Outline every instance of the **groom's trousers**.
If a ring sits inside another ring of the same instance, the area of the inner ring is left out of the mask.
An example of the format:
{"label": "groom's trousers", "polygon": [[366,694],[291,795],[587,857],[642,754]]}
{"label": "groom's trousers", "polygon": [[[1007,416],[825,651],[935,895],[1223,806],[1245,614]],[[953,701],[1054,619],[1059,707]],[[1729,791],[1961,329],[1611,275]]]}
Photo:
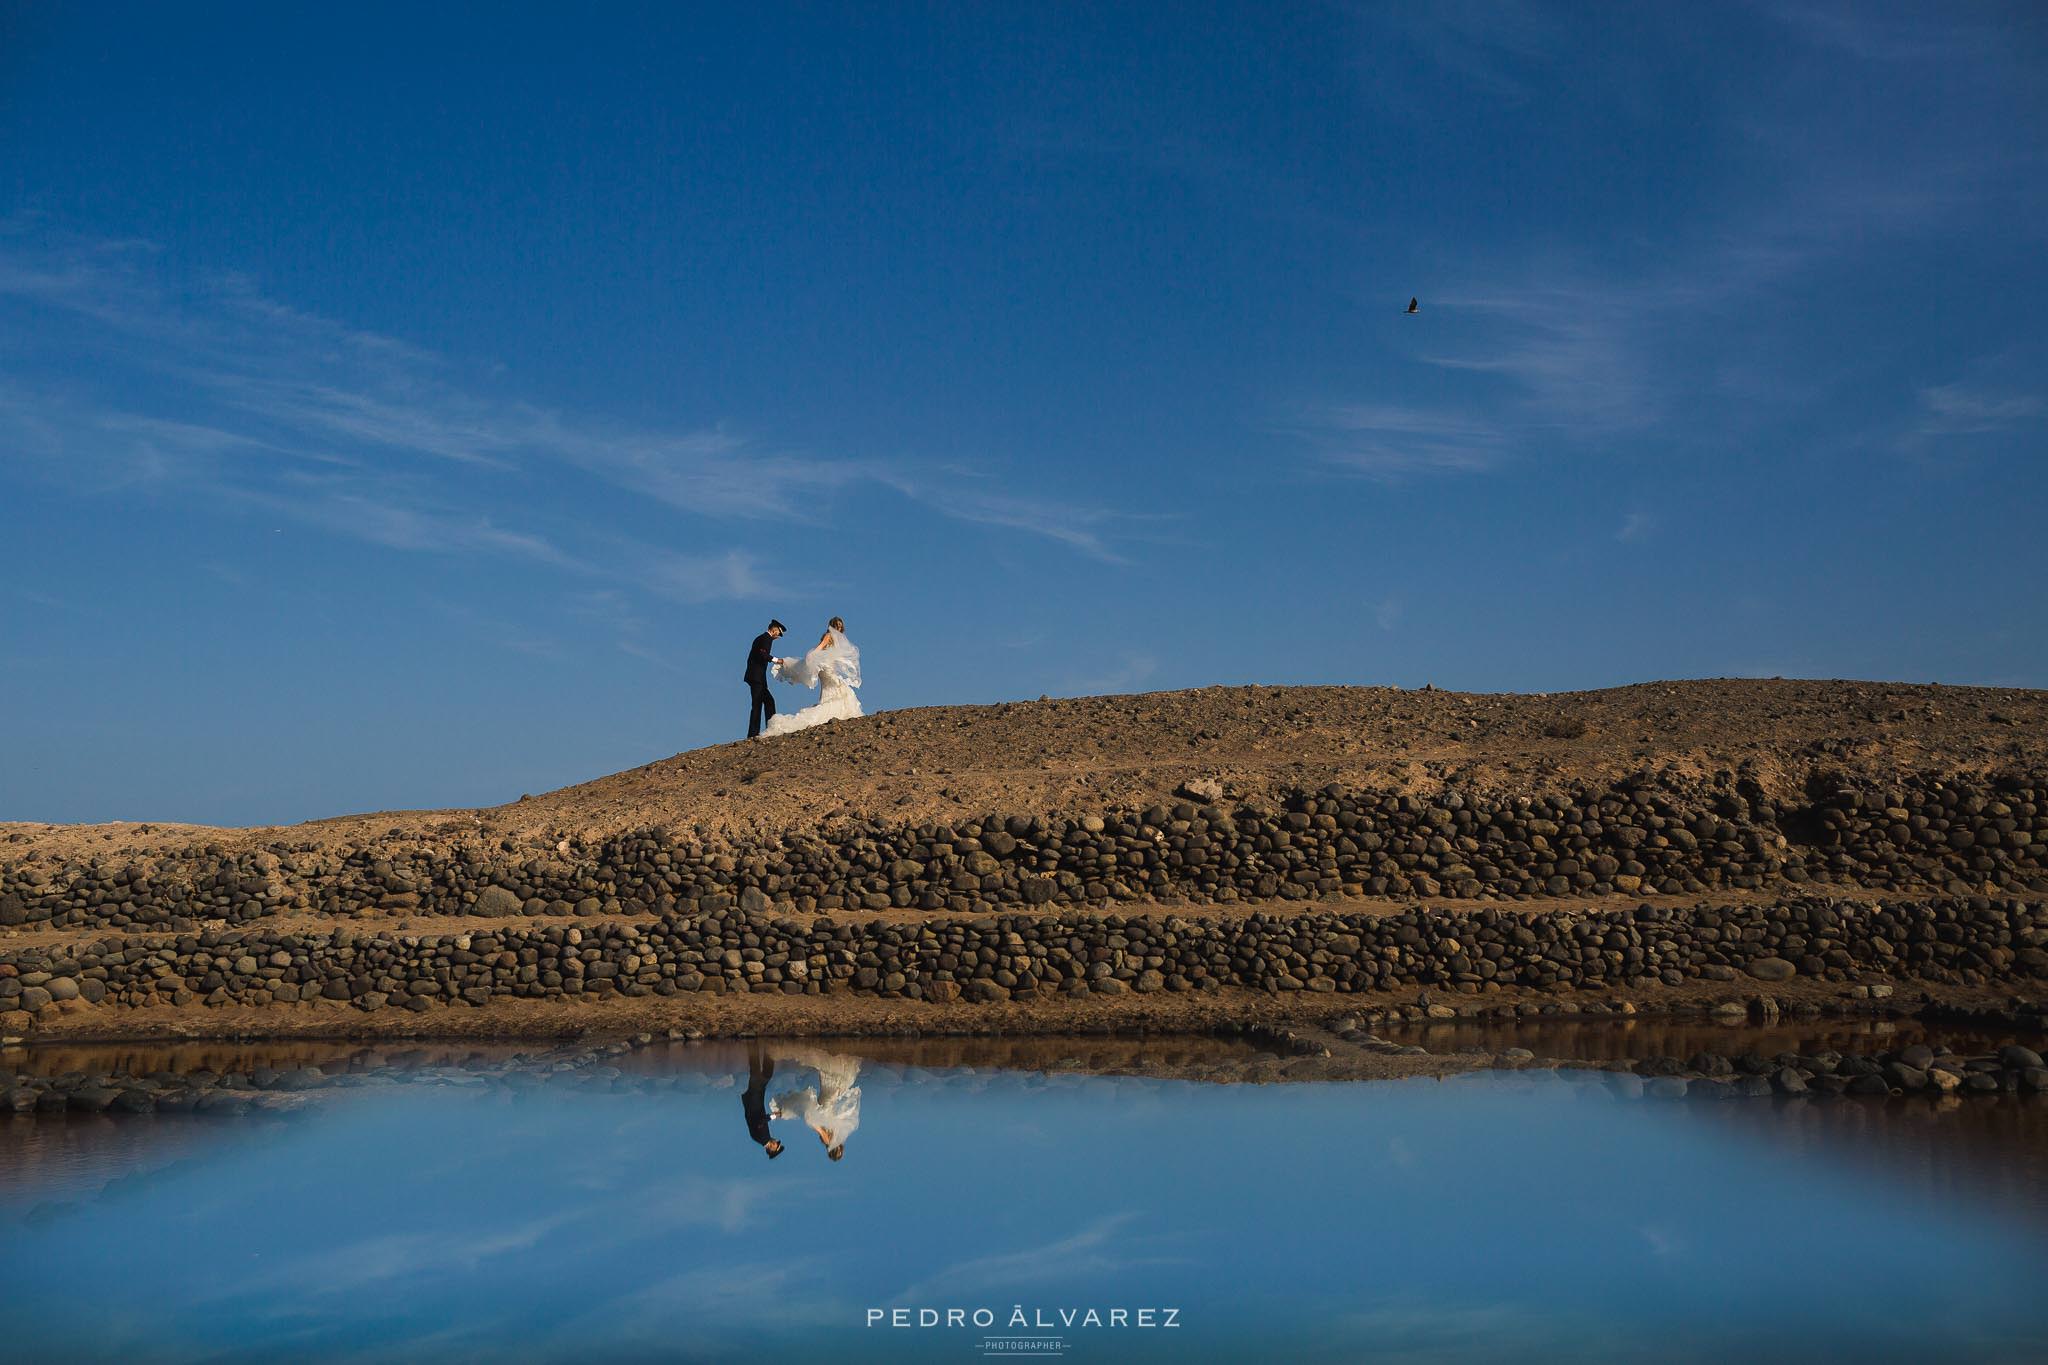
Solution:
{"label": "groom's trousers", "polygon": [[776,713],[776,705],[772,694],[764,682],[749,682],[752,699],[748,732],[748,738],[758,737],[766,719],[772,718]]}

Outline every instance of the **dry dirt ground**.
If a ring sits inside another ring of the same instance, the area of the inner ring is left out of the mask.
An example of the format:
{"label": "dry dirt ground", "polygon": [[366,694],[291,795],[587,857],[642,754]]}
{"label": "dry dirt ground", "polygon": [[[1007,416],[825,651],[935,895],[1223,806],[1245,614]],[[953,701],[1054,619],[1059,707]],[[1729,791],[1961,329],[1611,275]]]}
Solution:
{"label": "dry dirt ground", "polygon": [[328,848],[505,839],[529,845],[659,825],[706,835],[811,829],[853,819],[911,824],[976,815],[1085,814],[1154,803],[1190,779],[1213,779],[1237,799],[1335,782],[1375,790],[1432,790],[1449,781],[1477,791],[1547,791],[1648,770],[1690,778],[1742,771],[1775,795],[1796,795],[1817,772],[1878,777],[1926,769],[1952,773],[2048,769],[2048,691],[1776,679],[1661,682],[1577,693],[1496,695],[1358,687],[1213,687],[1175,692],[891,711],[787,736],[696,749],[572,787],[489,808],[359,814],[289,826],[229,830],[180,824],[0,825],[0,862],[144,855],[199,843],[231,849],[277,843]]}
{"label": "dry dirt ground", "polygon": [[[608,1000],[500,1000],[481,1007],[445,1007],[420,1014],[402,1010],[364,1011],[335,1002],[263,1007],[97,1009],[83,1006],[51,1012],[39,1025],[35,1043],[200,1039],[424,1039],[479,1043],[616,1037],[691,1030],[710,1036],[997,1036],[1072,1035],[1111,1031],[1184,1035],[1229,1030],[1254,1022],[1263,1027],[1310,1029],[1377,1009],[1421,1013],[1420,992],[1343,995],[1230,991],[1117,997],[1046,995],[999,1005],[941,1004],[850,995],[703,994]],[[1438,1007],[1491,1008],[1599,1002],[1638,1016],[1699,1015],[1726,1001],[1746,1001],[1766,989],[1780,1008],[1806,1003],[1832,1010],[1855,1009],[1842,985],[1821,982],[1731,983],[1693,982],[1674,988],[1643,984],[1613,993],[1505,990],[1476,995],[1429,992]],[[2005,989],[1907,985],[1884,1008],[1908,1012],[1929,1002],[1951,1009],[2039,1012],[2037,996],[2015,997]]]}

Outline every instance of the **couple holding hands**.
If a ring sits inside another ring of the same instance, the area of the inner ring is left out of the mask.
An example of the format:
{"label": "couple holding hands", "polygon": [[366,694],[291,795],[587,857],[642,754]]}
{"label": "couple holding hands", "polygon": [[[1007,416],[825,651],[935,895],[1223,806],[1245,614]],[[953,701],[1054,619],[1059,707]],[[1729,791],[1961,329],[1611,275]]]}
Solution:
{"label": "couple holding hands", "polygon": [[[800,658],[775,657],[774,644],[787,630],[779,620],[771,620],[766,630],[754,639],[748,657],[744,679],[750,687],[751,702],[748,738],[788,733],[838,719],[859,717],[862,713],[856,690],[861,685],[860,652],[846,637],[843,617],[833,616],[816,646]],[[819,701],[792,714],[778,715],[774,697],[768,686],[770,677],[787,684],[820,690]]]}
{"label": "couple holding hands", "polygon": [[[773,1056],[758,1042],[749,1047],[749,1082],[741,1097],[749,1134],[771,1160],[781,1155],[784,1145],[771,1130],[772,1121],[799,1119],[817,1135],[832,1162],[842,1160],[845,1141],[858,1126],[861,1094],[857,1081],[860,1063],[857,1058],[815,1049],[801,1048],[781,1049]],[[768,1097],[767,1088],[779,1065],[784,1068],[815,1071],[816,1083]]]}

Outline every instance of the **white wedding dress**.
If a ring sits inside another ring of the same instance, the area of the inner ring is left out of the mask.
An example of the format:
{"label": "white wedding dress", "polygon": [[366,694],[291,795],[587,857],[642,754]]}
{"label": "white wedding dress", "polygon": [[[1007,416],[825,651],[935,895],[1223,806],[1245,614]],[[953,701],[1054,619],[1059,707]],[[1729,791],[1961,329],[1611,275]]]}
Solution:
{"label": "white wedding dress", "polygon": [[778,1066],[814,1069],[818,1074],[818,1084],[780,1094],[769,1102],[768,1112],[771,1119],[798,1119],[810,1127],[828,1149],[840,1148],[859,1126],[861,1094],[857,1081],[860,1068],[859,1058],[806,1048],[776,1059]]}
{"label": "white wedding dress", "polygon": [[828,631],[825,639],[802,658],[776,660],[772,676],[796,686],[820,688],[820,700],[794,713],[779,713],[769,719],[762,733],[767,737],[805,729],[833,720],[855,718],[863,715],[856,692],[861,683],[860,652],[841,632]]}

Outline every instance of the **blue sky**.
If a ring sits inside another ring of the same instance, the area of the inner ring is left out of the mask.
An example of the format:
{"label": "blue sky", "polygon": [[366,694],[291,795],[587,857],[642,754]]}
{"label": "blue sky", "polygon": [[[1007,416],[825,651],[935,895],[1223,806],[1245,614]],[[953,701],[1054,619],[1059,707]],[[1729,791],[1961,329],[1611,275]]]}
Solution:
{"label": "blue sky", "polygon": [[1759,674],[2048,685],[2048,553],[2039,534],[2048,440],[2048,18],[2038,6],[795,6],[736,16],[682,8],[2,6],[0,14],[0,818],[285,821],[362,808],[493,803],[741,733],[745,643],[771,613],[806,631],[839,612],[866,653],[869,709],[1257,680],[1551,691],[1673,676]]}

